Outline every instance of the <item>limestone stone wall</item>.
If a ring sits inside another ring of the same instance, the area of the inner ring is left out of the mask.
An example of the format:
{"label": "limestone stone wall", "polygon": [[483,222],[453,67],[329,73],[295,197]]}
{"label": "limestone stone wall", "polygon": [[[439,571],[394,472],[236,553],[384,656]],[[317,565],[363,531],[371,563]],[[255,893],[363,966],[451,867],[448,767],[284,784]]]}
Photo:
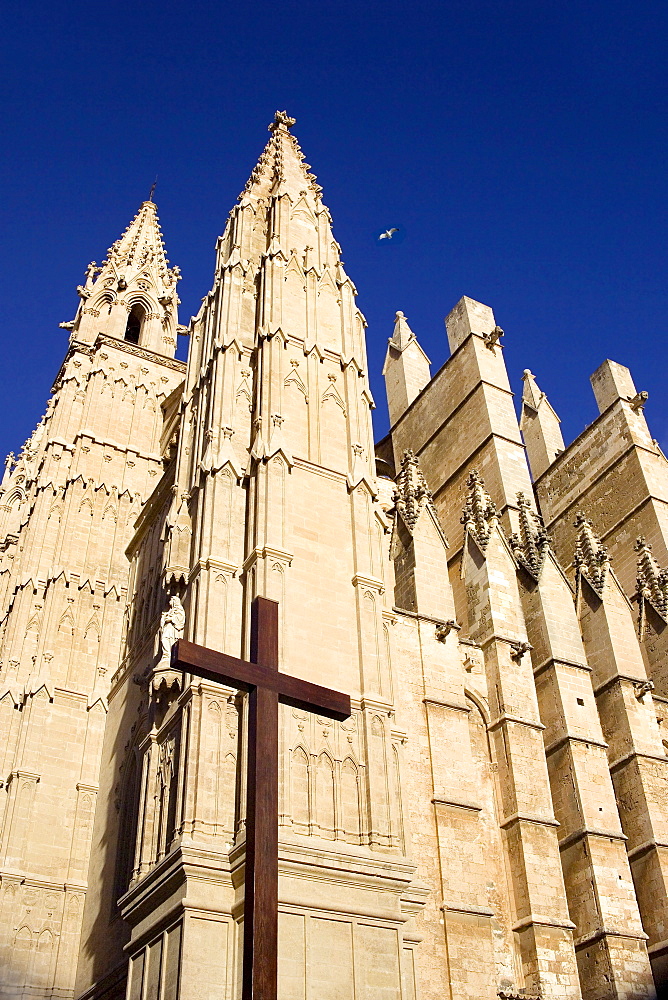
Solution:
{"label": "limestone stone wall", "polygon": [[217,243],[214,284],[191,323],[188,368],[174,360],[178,270],[167,266],[154,205],[146,202],[101,267],[90,264],[71,329],[72,341],[45,417],[0,486],[0,586],[7,610],[1,626],[0,718],[3,808],[0,846],[0,996],[132,1000],[239,1000],[244,899],[246,706],[238,691],[172,670],[170,646],[178,636],[236,656],[249,656],[250,602],[259,594],[278,601],[280,670],[349,693],[353,715],[343,723],[282,705],[279,720],[279,995],[282,1000],[509,1000],[651,1000],[668,963],[668,756],[668,553],[665,540],[666,462],[643,421],[644,398],[621,365],[606,361],[592,379],[602,414],[564,451],[556,414],[526,371],[522,414],[533,484],[503,358],[502,333],[490,307],[464,296],[445,320],[451,355],[435,376],[403,314],[398,313],[385,367],[392,423],[375,467],[364,327],[319,188],[291,132],[292,119],[278,112],[268,142]]}

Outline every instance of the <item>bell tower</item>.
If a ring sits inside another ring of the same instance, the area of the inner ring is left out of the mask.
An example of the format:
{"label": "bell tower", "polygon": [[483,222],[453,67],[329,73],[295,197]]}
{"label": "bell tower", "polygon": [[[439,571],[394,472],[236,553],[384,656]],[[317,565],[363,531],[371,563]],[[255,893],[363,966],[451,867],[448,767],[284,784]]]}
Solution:
{"label": "bell tower", "polygon": [[161,439],[174,390],[182,383],[185,365],[174,358],[177,323],[177,270],[168,268],[154,204],[146,201],[100,267],[89,265],[75,320],[62,325],[71,331],[70,343],[42,419],[16,458],[10,455],[0,490],[0,591],[4,600],[0,631],[0,974],[3,996],[72,997],[83,906],[88,886],[88,864],[110,680],[117,665],[127,599],[129,563],[125,552],[136,520],[163,469]]}
{"label": "bell tower", "polygon": [[132,221],[118,240],[109,249],[105,260],[100,267],[93,261],[88,266],[84,284],[78,286],[77,291],[81,301],[74,322],[60,324],[71,331],[71,340],[92,344],[100,333],[131,343],[169,357],[174,356],[176,346],[178,297],[176,290],[180,275],[179,267],[170,268],[166,255],[155,204],[149,199],[143,203]]}
{"label": "bell tower", "polygon": [[[330,726],[289,709],[281,709],[280,892],[293,902],[280,918],[282,992],[295,996],[372,995],[372,982],[381,982],[388,997],[401,995],[403,927],[423,897],[413,888],[404,910],[398,900],[413,880],[399,792],[403,738],[396,725],[389,646],[393,621],[383,563],[391,539],[376,485],[364,324],[321,191],[291,130],[295,120],[279,111],[269,127],[270,137],[218,240],[214,283],[193,323],[176,461],[165,470],[128,549],[134,572],[125,655],[111,687],[93,852],[102,861],[86,904],[76,992],[87,1000],[98,998],[108,977],[128,970],[128,995],[152,1000],[191,996],[236,995],[239,920],[243,904],[245,825],[240,711],[236,692],[169,671],[166,611],[161,635],[144,611],[158,581],[181,601],[184,638],[238,657],[248,650],[249,604],[257,594],[279,602],[279,668],[294,676],[351,694],[353,718]],[[116,785],[133,767],[140,780],[134,791],[134,839],[112,813]],[[412,545],[440,555],[438,530],[429,512]],[[355,898],[368,916],[363,929],[357,931],[348,900]],[[322,918],[322,879],[331,887],[332,920]],[[109,914],[120,913],[128,933],[121,935]],[[335,957],[349,949],[357,957],[342,964]],[[116,863],[126,850],[129,864]]]}

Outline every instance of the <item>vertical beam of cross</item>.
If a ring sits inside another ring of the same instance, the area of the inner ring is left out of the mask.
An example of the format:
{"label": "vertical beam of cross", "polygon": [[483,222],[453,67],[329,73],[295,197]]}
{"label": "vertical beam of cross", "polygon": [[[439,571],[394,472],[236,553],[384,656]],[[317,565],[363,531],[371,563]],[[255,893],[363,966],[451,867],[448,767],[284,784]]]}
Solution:
{"label": "vertical beam of cross", "polygon": [[180,639],[172,648],[172,663],[174,667],[213,682],[239,688],[248,692],[246,835],[243,969],[242,976],[242,1000],[277,1000],[278,906],[278,702],[303,710],[313,711],[339,721],[349,718],[352,709],[349,696],[278,671],[278,603],[256,596],[252,605],[250,662]]}
{"label": "vertical beam of cross", "polygon": [[[243,975],[242,1000],[276,1000],[277,993],[278,861],[278,692],[258,685],[248,695],[248,747],[247,770]],[[263,598],[257,598],[252,604],[250,660],[258,665],[278,671],[278,604]]]}

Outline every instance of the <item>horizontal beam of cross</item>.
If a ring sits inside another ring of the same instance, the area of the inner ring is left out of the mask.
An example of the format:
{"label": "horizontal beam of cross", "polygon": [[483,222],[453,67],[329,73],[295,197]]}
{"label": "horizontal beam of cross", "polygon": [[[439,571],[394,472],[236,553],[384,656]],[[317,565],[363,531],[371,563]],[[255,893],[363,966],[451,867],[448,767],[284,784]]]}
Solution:
{"label": "horizontal beam of cross", "polygon": [[172,666],[211,681],[247,691],[257,688],[265,688],[277,693],[281,702],[296,708],[312,712],[316,711],[326,717],[342,722],[351,715],[351,706],[349,696],[253,662],[244,660],[180,639],[172,648]]}

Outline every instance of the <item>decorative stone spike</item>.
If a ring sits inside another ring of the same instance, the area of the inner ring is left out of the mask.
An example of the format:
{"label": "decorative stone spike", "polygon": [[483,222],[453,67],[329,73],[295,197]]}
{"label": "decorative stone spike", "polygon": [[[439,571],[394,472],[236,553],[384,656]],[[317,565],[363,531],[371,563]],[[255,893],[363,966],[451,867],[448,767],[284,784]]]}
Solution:
{"label": "decorative stone spike", "polygon": [[593,530],[592,523],[583,512],[579,512],[574,523],[578,531],[574,563],[577,572],[582,573],[600,596],[602,595],[610,565],[610,557],[607,549]]}
{"label": "decorative stone spike", "polygon": [[430,507],[436,517],[432,495],[428,487],[418,461],[412,450],[406,450],[402,458],[401,469],[396,481],[397,490],[394,496],[396,506],[410,532],[412,532],[422,511],[426,507]]}
{"label": "decorative stone spike", "polygon": [[483,480],[477,470],[473,470],[467,479],[468,495],[461,522],[464,526],[466,531],[472,534],[484,552],[492,532],[498,521],[498,514],[496,506],[487,492]]}
{"label": "decorative stone spike", "polygon": [[652,553],[652,545],[646,541],[645,536],[639,536],[634,548],[638,553],[638,574],[637,578],[638,594],[641,601],[648,600],[659,614],[668,621],[668,569],[661,569]]}
{"label": "decorative stone spike", "polygon": [[539,578],[550,544],[550,539],[544,527],[542,520],[533,510],[529,501],[521,491],[517,495],[519,511],[520,532],[511,535],[509,541],[515,555],[519,562],[535,579]]}

